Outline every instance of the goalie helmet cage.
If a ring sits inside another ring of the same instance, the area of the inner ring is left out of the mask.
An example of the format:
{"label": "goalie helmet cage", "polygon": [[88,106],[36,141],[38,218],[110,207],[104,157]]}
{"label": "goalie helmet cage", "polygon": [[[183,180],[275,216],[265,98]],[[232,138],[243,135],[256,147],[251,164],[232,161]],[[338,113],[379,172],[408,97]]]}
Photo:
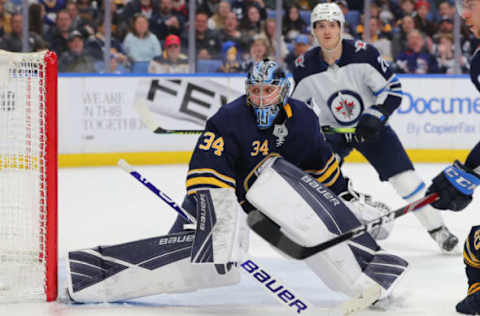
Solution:
{"label": "goalie helmet cage", "polygon": [[47,51],[36,53],[12,53],[0,50],[0,302],[49,301],[55,300],[57,296],[57,58],[54,52]]}

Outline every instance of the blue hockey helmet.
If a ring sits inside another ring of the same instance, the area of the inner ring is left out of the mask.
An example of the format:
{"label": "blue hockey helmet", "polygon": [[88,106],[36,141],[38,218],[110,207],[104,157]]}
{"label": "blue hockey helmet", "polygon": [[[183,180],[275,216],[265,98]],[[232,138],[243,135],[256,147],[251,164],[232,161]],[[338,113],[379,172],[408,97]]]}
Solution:
{"label": "blue hockey helmet", "polygon": [[266,129],[271,127],[281,108],[287,102],[287,98],[290,88],[290,83],[284,70],[274,61],[266,59],[254,64],[246,79],[246,90],[247,102],[253,109],[256,115],[257,125],[259,129]]}

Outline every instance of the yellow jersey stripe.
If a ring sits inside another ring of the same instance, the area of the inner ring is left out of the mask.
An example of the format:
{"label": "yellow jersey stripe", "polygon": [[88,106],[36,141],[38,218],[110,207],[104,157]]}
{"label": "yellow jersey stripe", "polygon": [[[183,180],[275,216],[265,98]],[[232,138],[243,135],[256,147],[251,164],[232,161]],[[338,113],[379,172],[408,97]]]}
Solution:
{"label": "yellow jersey stripe", "polygon": [[325,186],[328,187],[332,186],[337,180],[340,175],[340,170],[338,167],[335,175],[328,183],[324,183]]}
{"label": "yellow jersey stripe", "polygon": [[475,282],[477,283],[472,284],[469,289],[467,295],[474,294],[472,293],[480,292],[480,282]]}
{"label": "yellow jersey stripe", "polygon": [[480,260],[476,258],[473,252],[471,251],[470,246],[470,242],[468,241],[466,242],[468,254],[470,258],[474,263],[479,264],[480,264]]}
{"label": "yellow jersey stripe", "polygon": [[284,109],[288,118],[291,118],[293,115],[291,107],[289,104],[286,104],[284,107]]}
{"label": "yellow jersey stripe", "polygon": [[311,169],[309,170],[305,170],[305,172],[315,175],[319,175],[326,171],[334,160],[336,160],[333,154],[332,155],[326,163],[324,168],[320,170],[315,170]]}
{"label": "yellow jersey stripe", "polygon": [[467,252],[464,251],[464,257],[465,263],[472,267],[476,268],[480,268],[480,263],[476,263],[471,260],[468,255]]}
{"label": "yellow jersey stripe", "polygon": [[276,153],[270,153],[255,166],[249,173],[245,179],[243,183],[245,191],[246,192],[248,191],[249,187],[248,188],[248,183],[251,178],[254,174],[257,169],[268,159],[274,157],[280,157],[280,154]]}
{"label": "yellow jersey stripe", "polygon": [[318,177],[317,180],[323,183],[323,182],[329,178],[331,174],[332,174],[336,171],[339,170],[339,165],[337,160],[335,160],[335,161],[322,176]]}
{"label": "yellow jersey stripe", "polygon": [[235,185],[236,181],[232,178],[222,174],[213,169],[204,168],[202,169],[193,169],[188,171],[187,176],[199,173],[210,173],[223,180],[227,182],[231,182],[232,185]]}
{"label": "yellow jersey stripe", "polygon": [[215,178],[207,177],[197,177],[186,180],[186,184],[187,188],[196,185],[206,185],[204,184],[213,185],[222,188],[229,188],[234,189],[234,187],[227,184]]}

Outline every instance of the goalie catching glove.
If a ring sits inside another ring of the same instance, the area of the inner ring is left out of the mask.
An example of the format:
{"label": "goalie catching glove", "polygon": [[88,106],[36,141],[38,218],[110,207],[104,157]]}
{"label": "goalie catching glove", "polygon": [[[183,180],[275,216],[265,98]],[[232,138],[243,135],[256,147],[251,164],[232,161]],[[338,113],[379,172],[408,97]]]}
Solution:
{"label": "goalie catching glove", "polygon": [[[390,208],[385,204],[381,202],[373,200],[371,196],[358,192],[353,189],[352,181],[347,178],[348,184],[348,190],[338,195],[345,204],[356,216],[363,225],[390,212]],[[393,227],[393,220],[377,227],[368,232],[377,240],[383,240],[388,237]]]}

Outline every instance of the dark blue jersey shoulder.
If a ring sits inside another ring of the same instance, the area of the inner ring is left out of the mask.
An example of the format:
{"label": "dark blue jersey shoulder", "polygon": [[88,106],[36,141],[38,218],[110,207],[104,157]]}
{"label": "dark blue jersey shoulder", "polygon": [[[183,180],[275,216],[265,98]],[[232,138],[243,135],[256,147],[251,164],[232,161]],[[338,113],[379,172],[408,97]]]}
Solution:
{"label": "dark blue jersey shoulder", "polygon": [[480,282],[480,225],[478,226],[473,226],[469,234],[466,239],[464,246],[464,261],[466,265],[466,269],[469,285],[470,286],[475,283]]}
{"label": "dark blue jersey shoulder", "polygon": [[472,83],[473,83],[479,92],[480,92],[480,77],[479,79],[480,73],[480,48],[475,51],[475,52],[470,65],[470,75]]}

